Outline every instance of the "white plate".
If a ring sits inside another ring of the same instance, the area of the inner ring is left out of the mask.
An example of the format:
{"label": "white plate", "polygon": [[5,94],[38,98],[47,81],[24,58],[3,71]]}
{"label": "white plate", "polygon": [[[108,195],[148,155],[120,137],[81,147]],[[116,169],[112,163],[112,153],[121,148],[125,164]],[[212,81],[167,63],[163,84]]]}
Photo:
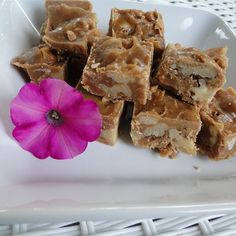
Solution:
{"label": "white plate", "polygon": [[[172,160],[161,158],[149,150],[139,149],[120,139],[115,147],[110,147],[97,143],[92,143],[81,157],[68,161],[57,161],[50,159],[43,161],[38,160],[20,148],[11,136],[12,127],[9,117],[9,103],[23,84],[20,73],[9,65],[9,60],[27,48],[37,44],[38,40],[37,30],[43,21],[44,16],[43,1],[21,0],[0,0],[0,219],[0,223],[17,222],[36,222],[78,220],[90,220],[128,218],[160,217],[181,214],[200,214],[221,213],[236,210],[236,159],[218,162],[211,161],[203,157],[191,157],[183,154],[179,155],[177,160]],[[98,16],[99,26],[106,32],[109,20],[111,7],[132,8],[147,10],[156,8],[163,14],[166,28],[166,42],[178,42],[188,46],[195,46],[201,48],[215,47],[228,45],[229,49],[228,55],[230,60],[228,74],[228,85],[235,85],[233,73],[236,67],[236,38],[232,32],[218,17],[207,12],[185,8],[126,1],[94,0],[94,9]],[[195,171],[194,166],[200,168]]]}

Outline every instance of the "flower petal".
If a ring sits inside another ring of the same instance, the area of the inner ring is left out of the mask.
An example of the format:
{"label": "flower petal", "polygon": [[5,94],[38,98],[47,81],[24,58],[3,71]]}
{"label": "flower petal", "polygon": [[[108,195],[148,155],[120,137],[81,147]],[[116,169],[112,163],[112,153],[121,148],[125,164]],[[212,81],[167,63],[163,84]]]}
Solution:
{"label": "flower petal", "polygon": [[[31,83],[25,85],[20,91],[16,98],[12,100],[10,112],[12,120],[16,127],[13,131],[13,135],[20,144],[22,148],[29,151],[35,156],[41,159],[46,158],[50,156],[56,159],[68,159],[80,154],[86,149],[88,141],[94,141],[99,136],[102,124],[102,119],[97,105],[92,101],[85,101],[80,93],[68,85],[63,81],[49,78],[42,81],[39,85]],[[53,108],[62,115],[64,122],[58,126],[50,125],[45,117],[48,111],[52,110]]]}
{"label": "flower petal", "polygon": [[76,102],[77,103],[78,103],[83,100],[83,98],[81,94],[75,89],[70,86],[64,81],[58,79],[50,78],[48,79],[42,80],[40,84],[41,91],[43,94],[46,100],[50,102],[50,108],[55,109],[62,112],[63,114],[63,111],[67,112],[68,107],[69,107]]}
{"label": "flower petal", "polygon": [[32,153],[36,157],[40,159],[44,159],[50,156],[55,159],[70,159],[84,152],[87,146],[87,142],[81,139],[75,131],[76,130],[60,127],[54,127],[49,125],[42,120],[36,123],[23,126],[16,127],[13,131],[13,135],[18,142],[19,142],[21,147],[26,150]]}
{"label": "flower petal", "polygon": [[63,126],[54,130],[56,131],[52,137],[51,135],[51,144],[50,149],[51,157],[55,159],[70,159],[84,152],[87,146],[87,142],[81,139],[78,134],[74,129],[70,129],[65,125]]}
{"label": "flower petal", "polygon": [[89,142],[95,141],[99,136],[101,132],[102,124],[102,118],[97,105],[94,101],[90,100],[86,100],[78,104],[80,105],[76,107],[73,109],[77,111],[76,116],[70,116],[70,114],[67,114],[65,118],[65,122],[67,127],[74,127],[72,128],[77,131],[81,139],[85,140]]}
{"label": "flower petal", "polygon": [[30,123],[40,120],[47,110],[48,105],[46,100],[41,96],[40,89],[38,85],[33,83],[27,83],[27,84],[23,86],[20,90],[18,94],[12,101],[10,107],[10,115],[14,125],[18,126],[26,123]]}
{"label": "flower petal", "polygon": [[63,117],[68,127],[73,127],[78,133],[83,140],[91,142],[95,140],[99,137],[101,131],[102,123],[102,119],[100,114],[99,109],[96,103],[90,100],[84,100],[82,95],[76,90],[68,85],[63,81],[55,79],[47,79],[42,81],[40,85],[42,90],[44,91],[44,95],[47,100],[51,100],[51,104],[52,108],[57,110]]}
{"label": "flower petal", "polygon": [[32,123],[23,125],[16,127],[13,131],[13,135],[15,139],[19,142],[21,147],[26,150],[29,151],[35,156],[41,159],[43,159],[49,156],[50,154],[50,148],[49,150],[50,144],[50,138],[52,130],[45,120],[46,119],[42,119],[37,122]]}

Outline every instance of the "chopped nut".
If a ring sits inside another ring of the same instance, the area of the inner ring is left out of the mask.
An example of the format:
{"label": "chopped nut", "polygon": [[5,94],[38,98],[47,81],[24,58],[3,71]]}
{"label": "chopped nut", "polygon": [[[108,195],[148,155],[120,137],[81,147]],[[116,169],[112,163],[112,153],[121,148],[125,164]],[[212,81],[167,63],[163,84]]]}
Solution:
{"label": "chopped nut", "polygon": [[75,41],[77,37],[76,36],[74,32],[69,30],[66,32],[66,33],[69,40],[70,41]]}
{"label": "chopped nut", "polygon": [[91,65],[91,68],[94,69],[98,67],[99,67],[100,63],[95,63]]}

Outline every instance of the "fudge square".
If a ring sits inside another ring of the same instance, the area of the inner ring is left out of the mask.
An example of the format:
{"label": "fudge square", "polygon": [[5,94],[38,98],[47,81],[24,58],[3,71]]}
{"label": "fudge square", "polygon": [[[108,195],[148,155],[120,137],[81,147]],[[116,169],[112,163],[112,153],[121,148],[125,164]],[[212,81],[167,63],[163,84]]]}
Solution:
{"label": "fudge square", "polygon": [[131,137],[135,146],[154,149],[158,150],[162,156],[175,157],[179,150],[195,156],[197,149],[195,145],[196,139],[201,127],[201,122],[198,107],[181,101],[171,96],[165,91],[160,89],[156,86],[151,88],[152,95],[145,105],[135,104],[131,124]]}
{"label": "fudge square", "polygon": [[225,73],[227,65],[226,48],[210,50],[205,52],[202,52],[195,48],[187,48],[183,47],[179,44],[169,44],[163,54],[163,56],[156,74],[155,74],[153,79],[158,84],[175,94],[180,96],[185,101],[192,104],[205,104],[209,103],[217,91],[222,87],[225,82]]}
{"label": "fudge square", "polygon": [[134,37],[130,39],[123,39],[106,36],[98,39],[93,46],[82,76],[82,83],[84,88],[91,93],[103,97],[114,99],[122,99],[128,101],[137,102],[141,104],[145,104],[148,96],[150,84],[149,80],[153,56],[153,44],[149,42],[139,41]]}
{"label": "fudge square", "polygon": [[212,159],[218,160],[225,159],[229,158],[236,154],[236,93],[233,88],[229,88],[225,90],[222,89],[218,91],[210,103],[208,107],[204,107],[200,112],[203,125],[201,130],[198,136],[197,141],[200,151],[208,155]]}
{"label": "fudge square", "polygon": [[96,37],[100,36],[100,32],[97,28],[97,21],[96,14],[85,10],[79,7],[75,7],[69,6],[65,4],[53,5],[48,5],[48,17],[43,38],[43,41],[51,47],[55,49],[60,53],[63,52],[67,52],[72,54],[81,55],[87,56],[88,51]]}
{"label": "fudge square", "polygon": [[98,137],[98,141],[102,142],[102,143],[110,145],[114,145],[116,143],[118,135],[118,129],[120,121],[124,106],[124,101],[120,100],[109,100],[105,98],[99,97],[91,94],[82,88],[81,84],[80,83],[77,85],[77,89],[83,94],[86,99],[90,99],[94,101],[99,107],[100,112],[102,116],[103,121],[101,133],[99,139]]}
{"label": "fudge square", "polygon": [[39,46],[29,49],[24,52],[23,53],[12,60],[11,63],[12,64],[24,70],[28,75],[31,80],[32,81],[37,83],[41,81],[43,79],[48,77],[52,77],[57,78],[63,80],[67,80],[67,60],[64,56],[60,55],[58,55],[55,51],[51,50],[48,46],[44,45],[39,45]]}
{"label": "fudge square", "polygon": [[153,43],[154,47],[155,53],[162,53],[165,47],[164,34],[164,26],[163,22],[162,15],[156,11],[151,11],[145,12],[141,10],[129,9],[121,9],[113,8],[111,12],[110,27],[110,35],[114,37],[121,38],[126,38],[134,36],[141,40],[146,40]]}
{"label": "fudge square", "polygon": [[[84,0],[45,0],[46,15],[47,14],[48,16],[48,7],[51,6],[57,6],[63,4],[64,4],[71,7],[79,7],[87,11],[92,11],[92,5],[90,1]],[[47,18],[46,20],[42,25],[40,29],[40,33],[42,37],[43,36],[45,35],[45,31],[47,24]]]}

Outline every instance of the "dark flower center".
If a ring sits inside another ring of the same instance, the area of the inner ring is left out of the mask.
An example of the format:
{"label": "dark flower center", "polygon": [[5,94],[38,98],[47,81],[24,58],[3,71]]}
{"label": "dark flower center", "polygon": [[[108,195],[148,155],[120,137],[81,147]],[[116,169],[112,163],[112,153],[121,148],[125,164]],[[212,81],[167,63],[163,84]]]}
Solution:
{"label": "dark flower center", "polygon": [[54,110],[51,110],[47,112],[46,115],[47,122],[52,125],[56,126],[60,125],[63,121],[63,119],[61,115],[58,111]]}

